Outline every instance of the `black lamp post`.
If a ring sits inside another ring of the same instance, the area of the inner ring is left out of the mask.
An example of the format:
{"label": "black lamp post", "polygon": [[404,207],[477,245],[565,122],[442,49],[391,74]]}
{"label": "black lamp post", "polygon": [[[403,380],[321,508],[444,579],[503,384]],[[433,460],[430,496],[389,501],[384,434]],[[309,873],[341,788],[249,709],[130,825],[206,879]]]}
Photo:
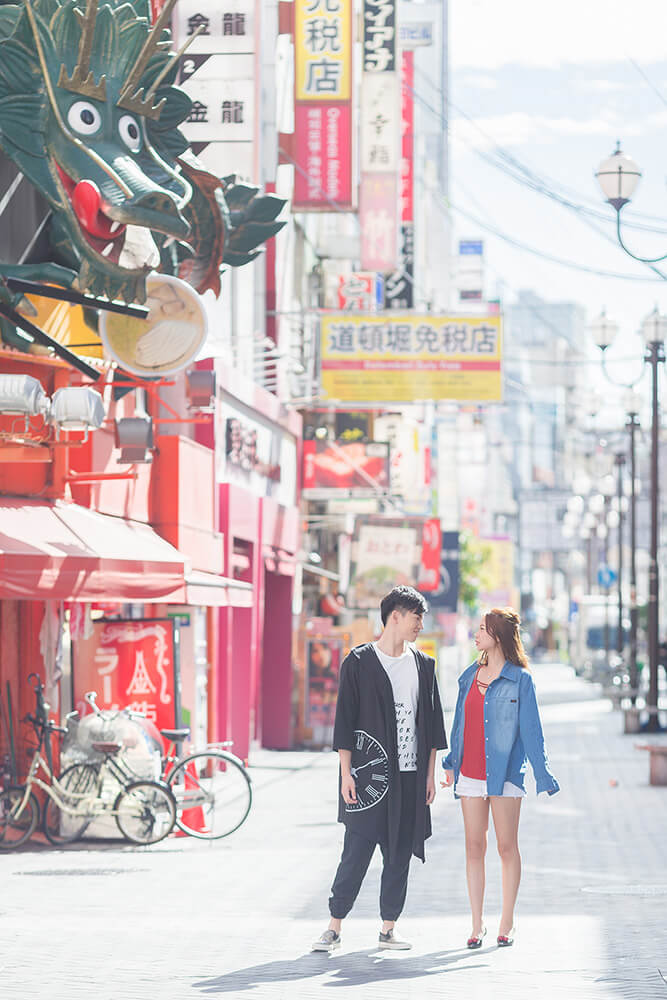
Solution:
{"label": "black lamp post", "polygon": [[622,583],[623,575],[623,503],[624,499],[623,490],[623,468],[627,460],[623,453],[617,453],[614,458],[614,462],[617,469],[617,489],[618,519],[618,576],[617,581],[618,611],[618,627],[616,649],[619,655],[622,656],[624,648]]}
{"label": "black lamp post", "polygon": [[637,597],[636,560],[636,491],[637,487],[635,434],[639,424],[638,415],[641,401],[633,390],[629,390],[624,401],[627,415],[627,426],[630,438],[630,474],[631,478],[630,505],[630,634],[629,666],[630,684],[632,692],[632,703],[634,706],[638,685],[637,650],[638,616]]}

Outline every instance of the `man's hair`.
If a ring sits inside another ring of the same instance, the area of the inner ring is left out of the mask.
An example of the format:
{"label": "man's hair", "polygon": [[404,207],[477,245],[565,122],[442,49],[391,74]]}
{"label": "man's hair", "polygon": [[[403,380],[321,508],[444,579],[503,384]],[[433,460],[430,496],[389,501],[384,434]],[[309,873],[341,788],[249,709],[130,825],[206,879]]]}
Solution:
{"label": "man's hair", "polygon": [[392,589],[382,600],[380,606],[381,619],[384,627],[392,612],[397,609],[402,612],[412,611],[423,616],[428,610],[427,602],[419,592],[410,586],[401,585]]}

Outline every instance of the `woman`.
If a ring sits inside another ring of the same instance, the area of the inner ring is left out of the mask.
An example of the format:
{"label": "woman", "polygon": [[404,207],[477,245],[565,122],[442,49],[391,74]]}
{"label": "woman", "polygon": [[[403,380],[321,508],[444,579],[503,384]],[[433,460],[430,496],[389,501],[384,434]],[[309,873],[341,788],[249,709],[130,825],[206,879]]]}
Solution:
{"label": "woman", "polygon": [[461,799],[466,841],[466,872],[472,915],[472,933],[466,944],[470,949],[480,948],[486,932],[483,917],[485,866],[489,813],[491,809],[501,863],[503,904],[497,942],[502,947],[513,945],[515,935],[514,908],[521,876],[521,860],[518,847],[518,833],[521,799],[525,794],[524,775],[528,758],[534,772],[538,792],[557,793],[559,785],[549,768],[533,681],[520,635],[520,618],[512,608],[496,609],[484,616],[475,637],[480,656],[459,678],[459,690],[450,742],[451,750],[441,763],[446,772],[443,786],[455,783],[454,796]]}

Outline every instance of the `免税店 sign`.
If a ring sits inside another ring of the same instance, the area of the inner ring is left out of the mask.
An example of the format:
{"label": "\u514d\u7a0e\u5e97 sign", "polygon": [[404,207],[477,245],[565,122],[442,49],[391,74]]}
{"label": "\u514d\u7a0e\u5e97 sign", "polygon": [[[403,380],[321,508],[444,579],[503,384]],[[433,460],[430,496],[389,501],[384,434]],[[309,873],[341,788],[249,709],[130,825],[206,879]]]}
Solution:
{"label": "\u514d\u7a0e\u5e97 sign", "polygon": [[461,316],[389,313],[382,315],[323,315],[321,321],[321,398],[328,400],[362,403],[410,401],[432,399],[501,401],[502,397],[502,321],[500,316]]}

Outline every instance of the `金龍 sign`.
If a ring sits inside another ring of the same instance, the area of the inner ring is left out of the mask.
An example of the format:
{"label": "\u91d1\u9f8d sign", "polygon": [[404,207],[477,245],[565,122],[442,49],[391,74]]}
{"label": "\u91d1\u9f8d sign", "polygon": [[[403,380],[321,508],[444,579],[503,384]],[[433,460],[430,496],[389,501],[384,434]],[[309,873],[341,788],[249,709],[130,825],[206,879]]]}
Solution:
{"label": "\u91d1\u9f8d sign", "polygon": [[425,400],[498,401],[502,400],[502,322],[500,316],[465,317],[443,315],[390,313],[382,315],[324,315],[321,320],[321,399],[345,402],[368,403]]}
{"label": "\u91d1\u9f8d sign", "polygon": [[173,728],[178,722],[176,716],[178,681],[176,674],[174,640],[174,621],[169,619],[100,621],[94,623],[91,637],[78,639],[74,645],[73,698],[75,707],[84,715],[88,709],[83,696],[88,691],[96,691],[99,708],[116,710],[126,707],[143,714],[159,728]]}

